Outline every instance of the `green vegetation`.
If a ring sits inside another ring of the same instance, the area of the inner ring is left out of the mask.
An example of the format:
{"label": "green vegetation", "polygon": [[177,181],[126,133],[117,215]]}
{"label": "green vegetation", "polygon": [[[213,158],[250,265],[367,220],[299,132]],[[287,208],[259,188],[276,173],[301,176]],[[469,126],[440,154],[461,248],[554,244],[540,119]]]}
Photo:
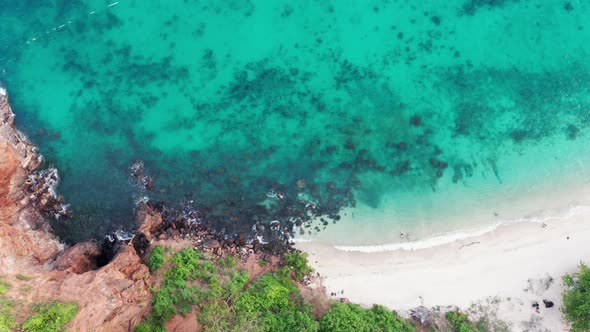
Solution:
{"label": "green vegetation", "polygon": [[369,309],[365,309],[355,304],[336,304],[320,319],[320,331],[325,332],[343,332],[347,331],[372,332],[406,332],[415,331],[415,327],[402,319],[398,317],[396,313],[389,310],[382,306],[376,305]]}
{"label": "green vegetation", "polygon": [[479,331],[473,323],[469,321],[469,319],[467,315],[458,311],[450,311],[446,313],[446,318],[452,326],[454,332],[474,332]]}
{"label": "green vegetation", "polygon": [[[237,268],[237,258],[230,255],[216,262],[209,259],[202,253],[191,248],[187,248],[171,256],[165,270],[161,272],[163,276],[162,284],[154,293],[152,314],[136,328],[136,332],[163,332],[165,324],[172,316],[179,314],[184,315],[196,309],[198,321],[205,331],[279,331],[284,332],[315,331],[415,331],[414,327],[401,319],[394,313],[381,306],[376,306],[371,309],[365,309],[355,305],[336,304],[320,322],[315,320],[312,314],[312,306],[303,299],[293,279],[299,280],[312,270],[307,264],[307,255],[299,253],[286,254],[285,260],[288,265],[271,273],[267,273],[250,282],[248,273]],[[164,250],[154,248],[151,259],[155,253],[164,256]],[[164,263],[165,256],[157,260]]]}
{"label": "green vegetation", "polygon": [[64,326],[67,323],[75,317],[79,310],[78,305],[74,303],[53,302],[49,303],[34,306],[33,308],[37,313],[25,321],[21,329],[26,332],[54,332],[65,331]]}
{"label": "green vegetation", "polygon": [[304,274],[313,271],[307,264],[307,256],[298,252],[286,256],[286,266],[252,280],[246,271],[240,270],[237,266],[237,258],[231,255],[217,261],[210,260],[203,252],[188,248],[174,254],[168,254],[166,267],[159,272],[164,278],[159,288],[155,289],[151,315],[136,328],[135,332],[162,332],[167,321],[176,314],[185,315],[194,310],[202,329],[208,331],[227,331],[244,332],[253,331],[302,332],[371,331],[404,332],[415,331],[414,326],[398,317],[396,313],[379,305],[367,310],[353,304],[337,304],[319,321],[314,318],[312,306],[303,298],[295,281],[301,279]]}
{"label": "green vegetation", "polygon": [[149,267],[150,271],[155,271],[159,269],[163,266],[165,259],[164,252],[164,248],[160,245],[156,245],[158,246],[153,247],[152,251],[147,261],[147,266]]}
{"label": "green vegetation", "polygon": [[305,274],[313,272],[313,270],[308,264],[308,258],[307,260],[308,255],[306,253],[296,252],[285,255],[285,260],[288,266],[293,269],[294,275],[296,280],[301,280]]}
{"label": "green vegetation", "polygon": [[580,271],[572,275],[566,274],[563,278],[564,283],[567,288],[563,294],[563,304],[562,311],[565,317],[572,325],[572,332],[590,331],[590,268],[586,265],[582,263],[580,266]]}
{"label": "green vegetation", "polygon": [[15,305],[12,301],[2,298],[0,298],[0,332],[9,332],[14,330],[17,326],[15,321],[16,315],[12,310]]}
{"label": "green vegetation", "polygon": [[221,267],[226,268],[234,268],[236,265],[238,260],[236,256],[232,255],[228,255],[220,261],[220,263]]}
{"label": "green vegetation", "polygon": [[291,331],[295,332],[300,331],[318,331],[318,324],[314,319],[311,313],[313,308],[303,300],[296,285],[290,277],[290,270],[286,269],[282,269],[272,273],[268,273],[261,276],[260,279],[253,283],[243,292],[237,294],[234,307],[236,314],[237,321],[252,321],[257,322],[258,330],[269,331]]}
{"label": "green vegetation", "polygon": [[178,313],[185,314],[189,312],[193,305],[199,302],[200,293],[198,287],[190,285],[187,281],[195,280],[201,275],[205,274],[207,270],[211,268],[212,263],[208,264],[201,264],[201,254],[191,248],[187,248],[174,255],[171,261],[172,267],[164,272],[164,279],[160,288],[154,292],[153,306],[152,313],[145,321],[136,328],[136,331],[164,331],[164,325],[170,318]]}
{"label": "green vegetation", "polygon": [[216,263],[208,259],[201,253],[189,247],[173,255],[170,268],[163,272],[164,279],[160,288],[154,291],[153,308],[152,313],[143,323],[136,327],[136,332],[164,331],[164,324],[177,313],[184,315],[188,313],[194,308],[198,313],[197,317],[199,322],[205,329],[213,331],[317,331],[318,325],[311,313],[312,308],[302,298],[295,283],[290,278],[291,270],[286,268],[273,273],[265,274],[248,286],[249,274],[244,271],[239,271],[236,267],[237,259],[233,256],[229,256]]}
{"label": "green vegetation", "polygon": [[28,281],[32,280],[32,278],[28,276],[21,274],[17,274],[16,277],[19,280],[24,281]]}
{"label": "green vegetation", "polygon": [[4,295],[11,287],[11,285],[7,283],[0,280],[0,295]]}

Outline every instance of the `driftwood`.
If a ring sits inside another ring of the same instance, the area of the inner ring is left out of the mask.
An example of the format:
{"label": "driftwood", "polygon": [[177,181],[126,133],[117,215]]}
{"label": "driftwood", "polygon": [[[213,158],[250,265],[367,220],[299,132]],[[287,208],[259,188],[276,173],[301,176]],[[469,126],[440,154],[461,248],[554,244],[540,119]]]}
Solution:
{"label": "driftwood", "polygon": [[476,242],[472,242],[468,244],[464,245],[461,245],[459,249],[463,249],[461,248],[466,247],[476,244],[478,244],[481,242],[477,241]]}

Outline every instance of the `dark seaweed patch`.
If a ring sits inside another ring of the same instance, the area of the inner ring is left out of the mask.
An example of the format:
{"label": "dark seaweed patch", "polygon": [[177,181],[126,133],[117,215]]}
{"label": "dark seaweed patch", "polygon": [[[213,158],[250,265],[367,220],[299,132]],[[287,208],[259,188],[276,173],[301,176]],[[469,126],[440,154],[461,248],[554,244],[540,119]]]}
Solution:
{"label": "dark seaweed patch", "polygon": [[508,3],[513,2],[517,2],[520,0],[468,0],[463,4],[461,13],[472,16],[480,9],[483,8],[495,9],[499,9],[503,7]]}

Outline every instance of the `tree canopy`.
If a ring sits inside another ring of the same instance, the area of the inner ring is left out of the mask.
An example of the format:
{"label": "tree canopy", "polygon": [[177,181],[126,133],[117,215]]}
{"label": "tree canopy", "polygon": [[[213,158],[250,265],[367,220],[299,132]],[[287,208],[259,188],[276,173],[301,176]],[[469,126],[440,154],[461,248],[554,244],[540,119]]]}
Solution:
{"label": "tree canopy", "polygon": [[565,317],[572,325],[572,332],[590,331],[590,268],[586,265],[582,263],[580,266],[580,271],[573,274],[566,274],[563,278],[566,289],[563,294],[563,304],[562,311]]}

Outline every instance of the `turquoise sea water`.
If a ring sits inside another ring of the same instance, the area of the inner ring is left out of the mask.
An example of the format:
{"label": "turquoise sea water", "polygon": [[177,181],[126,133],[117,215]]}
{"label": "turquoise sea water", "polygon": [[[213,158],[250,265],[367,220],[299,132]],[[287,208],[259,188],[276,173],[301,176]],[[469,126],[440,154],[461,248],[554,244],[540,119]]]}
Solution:
{"label": "turquoise sea water", "polygon": [[[365,226],[378,241],[379,234],[394,234],[420,224],[423,236],[470,211],[493,219],[504,206],[539,184],[569,182],[582,184],[590,179],[586,172],[590,118],[590,23],[590,3],[583,1],[452,0],[446,1],[283,1],[227,0],[214,2],[193,0],[145,1],[50,0],[24,1],[0,0],[0,80],[7,86],[20,128],[39,146],[50,163],[58,167],[63,177],[60,189],[74,210],[74,219],[54,223],[56,229],[67,241],[99,236],[116,227],[129,227],[135,199],[142,194],[129,180],[129,165],[140,158],[157,182],[150,198],[176,204],[193,205],[203,212],[203,220],[230,234],[250,230],[254,223],[265,225],[276,219],[287,228],[320,214],[326,224],[338,223],[344,206],[363,210],[363,222],[339,235],[353,239]],[[371,211],[389,216],[371,224]]]}

